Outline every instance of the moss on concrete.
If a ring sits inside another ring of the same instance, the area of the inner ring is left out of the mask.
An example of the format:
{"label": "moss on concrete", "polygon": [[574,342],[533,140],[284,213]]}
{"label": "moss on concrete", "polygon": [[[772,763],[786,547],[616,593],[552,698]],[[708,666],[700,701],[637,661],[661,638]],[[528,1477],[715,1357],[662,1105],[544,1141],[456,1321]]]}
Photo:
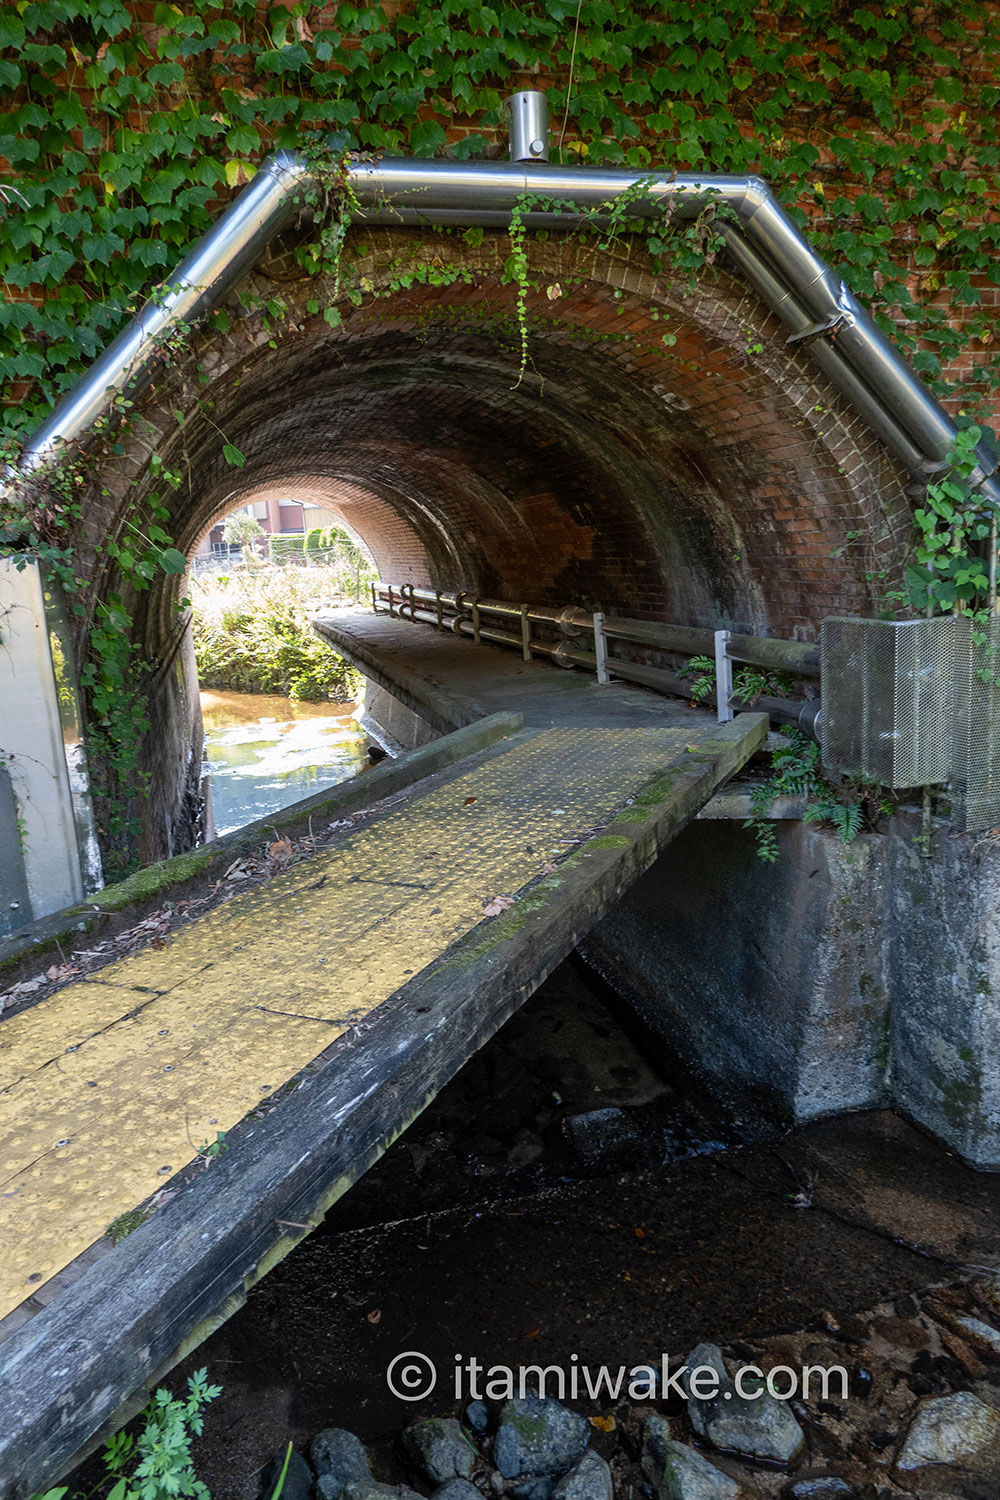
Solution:
{"label": "moss on concrete", "polygon": [[149,899],[172,887],[199,875],[219,857],[221,851],[208,848],[202,848],[184,853],[141,869],[125,879],[98,892],[83,906],[76,908],[82,915],[95,906],[104,911],[118,911],[131,904]]}

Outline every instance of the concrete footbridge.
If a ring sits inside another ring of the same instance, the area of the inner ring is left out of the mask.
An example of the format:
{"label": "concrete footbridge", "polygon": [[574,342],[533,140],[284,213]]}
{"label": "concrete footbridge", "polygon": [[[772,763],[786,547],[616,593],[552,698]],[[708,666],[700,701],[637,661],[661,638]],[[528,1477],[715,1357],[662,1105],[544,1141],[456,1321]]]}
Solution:
{"label": "concrete footbridge", "polygon": [[[641,690],[597,684],[530,667],[519,711],[517,675],[492,686],[508,706],[474,716],[467,696],[438,692],[440,709],[470,722],[368,777],[369,806],[316,826],[320,809],[308,809],[313,850],[298,858],[296,841],[276,828],[263,836],[280,866],[275,875],[4,1019],[0,1034],[0,1409],[0,1495],[21,1496],[56,1476],[127,1399],[231,1312],[251,1285],[293,1246],[562,959],[764,741],[767,716],[746,713],[727,725]],[[397,786],[409,763],[422,778],[381,800],[379,776]],[[537,674],[571,684],[567,692],[537,692]],[[112,1250],[106,1233],[113,1224],[128,1232]]]}

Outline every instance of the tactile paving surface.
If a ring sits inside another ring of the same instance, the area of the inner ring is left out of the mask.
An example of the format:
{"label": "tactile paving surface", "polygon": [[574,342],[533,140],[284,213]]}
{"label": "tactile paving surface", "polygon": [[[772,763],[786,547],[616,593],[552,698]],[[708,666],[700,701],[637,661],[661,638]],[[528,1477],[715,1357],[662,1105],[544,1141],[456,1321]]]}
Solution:
{"label": "tactile paving surface", "polygon": [[164,1185],[220,1132],[230,1127],[484,918],[483,905],[499,895],[514,896],[626,803],[653,774],[685,754],[692,732],[659,728],[599,730],[560,729],[541,731],[445,785],[413,798],[392,815],[216,909],[181,930],[160,950],[145,949],[0,1025],[0,1318],[101,1236],[110,1223]]}

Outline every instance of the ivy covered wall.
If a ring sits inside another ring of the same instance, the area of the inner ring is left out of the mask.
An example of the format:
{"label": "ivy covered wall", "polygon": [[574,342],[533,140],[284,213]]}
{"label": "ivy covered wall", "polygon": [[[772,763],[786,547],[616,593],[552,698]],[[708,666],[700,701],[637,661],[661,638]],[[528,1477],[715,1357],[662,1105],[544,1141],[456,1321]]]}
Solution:
{"label": "ivy covered wall", "polygon": [[[954,409],[991,419],[997,384],[997,89],[1000,1],[869,8],[827,0],[645,4],[617,0],[266,6],[257,0],[45,0],[0,4],[0,376],[4,389],[0,443],[14,449],[276,146],[314,146],[334,191],[316,227],[287,235],[202,333],[164,357],[155,387],[90,454],[26,484],[0,514],[0,548],[39,552],[70,598],[109,871],[184,846],[199,762],[191,727],[196,685],[183,668],[185,555],[211,520],[261,490],[294,481],[354,518],[384,565],[417,582],[565,602],[570,597],[626,613],[810,635],[824,613],[881,610],[894,599],[918,538],[901,474],[856,414],[839,402],[744,285],[713,264],[712,239],[666,244],[481,232],[348,234],[343,258],[334,161],[345,151],[505,157],[504,98],[521,87],[547,90],[555,160],[762,175]],[[984,518],[941,530],[954,505],[945,491],[937,509],[918,510],[938,607],[983,594]]]}
{"label": "ivy covered wall", "polygon": [[639,0],[393,1],[369,5],[260,4],[258,0],[181,0],[177,5],[115,0],[21,0],[0,7],[0,212],[0,259],[6,299],[0,310],[5,435],[13,438],[37,421],[274,145],[298,145],[315,132],[353,150],[503,156],[503,98],[517,87],[546,89],[557,156],[563,160],[765,174],[825,254],[912,351],[916,364],[954,405],[990,415],[1000,372],[995,346],[999,271],[997,198],[1000,6],[959,0],[867,6],[828,0],[728,0],[724,7],[693,0],[651,6]]}

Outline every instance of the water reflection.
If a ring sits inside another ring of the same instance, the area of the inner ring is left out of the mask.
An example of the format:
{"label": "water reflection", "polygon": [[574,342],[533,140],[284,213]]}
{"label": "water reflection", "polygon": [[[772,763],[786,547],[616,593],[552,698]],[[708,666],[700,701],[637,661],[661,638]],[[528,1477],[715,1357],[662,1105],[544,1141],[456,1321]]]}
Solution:
{"label": "water reflection", "polygon": [[304,703],[279,696],[221,691],[202,691],[201,703],[205,732],[205,749],[216,835],[224,834],[326,787],[349,778],[367,765],[367,739],[354,716],[356,704]]}

